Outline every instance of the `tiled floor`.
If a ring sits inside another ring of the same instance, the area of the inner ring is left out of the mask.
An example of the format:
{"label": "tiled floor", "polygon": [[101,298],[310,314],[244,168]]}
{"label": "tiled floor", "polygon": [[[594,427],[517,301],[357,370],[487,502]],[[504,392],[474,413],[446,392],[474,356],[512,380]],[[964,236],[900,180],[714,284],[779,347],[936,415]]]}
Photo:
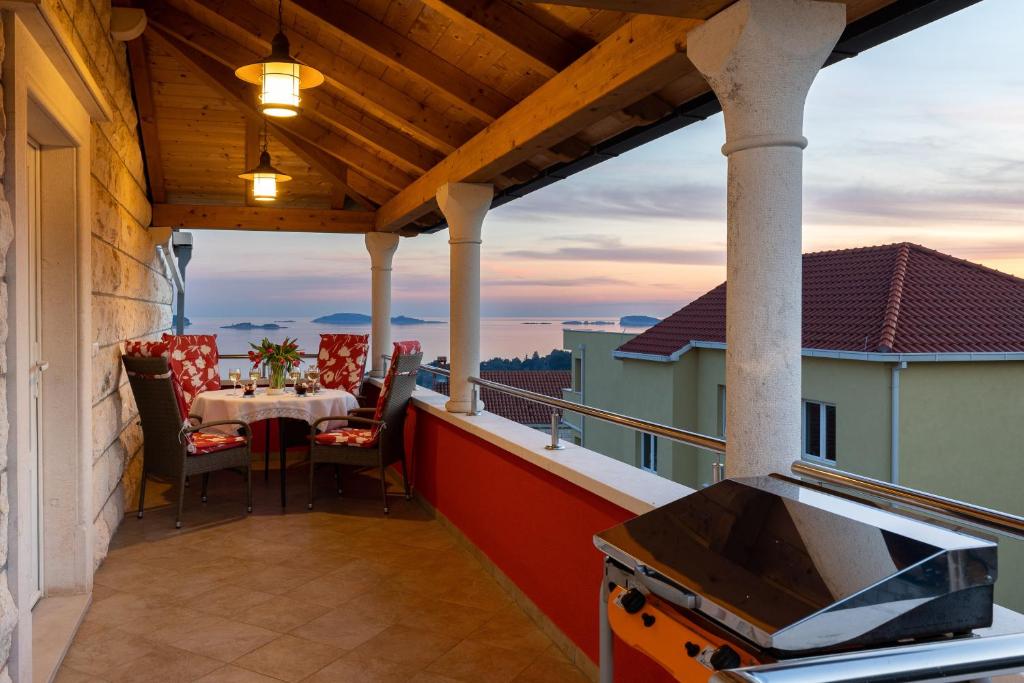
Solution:
{"label": "tiled floor", "polygon": [[[230,471],[213,475],[208,504],[202,505],[196,484],[187,493],[184,529],[173,529],[173,510],[165,504],[147,512],[144,521],[128,515],[115,538],[109,555],[97,573],[94,601],[56,679],[65,683],[104,681],[199,681],[218,683],[290,681],[429,682],[457,681],[582,683],[585,678],[442,526],[430,519],[416,503],[395,498],[385,519],[378,499],[367,497],[378,491],[375,479],[345,477],[353,497],[337,498],[329,471],[323,470],[316,512],[307,512],[304,486],[308,470],[301,464],[290,468],[289,511],[281,513],[275,472],[268,483],[254,475],[257,509],[246,517],[239,477]],[[169,492],[153,491],[156,504]]]}

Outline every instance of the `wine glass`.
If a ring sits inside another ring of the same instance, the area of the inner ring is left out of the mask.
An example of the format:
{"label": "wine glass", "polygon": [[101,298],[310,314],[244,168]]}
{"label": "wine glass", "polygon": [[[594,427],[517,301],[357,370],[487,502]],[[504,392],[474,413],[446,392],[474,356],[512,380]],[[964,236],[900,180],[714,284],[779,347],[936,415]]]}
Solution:
{"label": "wine glass", "polygon": [[238,395],[238,388],[239,382],[241,378],[241,370],[237,368],[233,368],[229,370],[228,379],[233,383],[235,394],[233,395]]}
{"label": "wine glass", "polygon": [[258,386],[259,379],[261,378],[261,374],[258,369],[253,368],[249,373],[249,379],[253,384],[254,386]]}
{"label": "wine glass", "polygon": [[316,366],[312,366],[306,371],[306,376],[312,384],[313,393],[317,393],[319,389],[318,380],[320,376],[320,371]]}
{"label": "wine glass", "polygon": [[292,385],[292,391],[296,393],[295,390],[295,386],[299,379],[301,378],[302,374],[300,370],[297,366],[292,366],[288,373],[288,376],[291,381]]}

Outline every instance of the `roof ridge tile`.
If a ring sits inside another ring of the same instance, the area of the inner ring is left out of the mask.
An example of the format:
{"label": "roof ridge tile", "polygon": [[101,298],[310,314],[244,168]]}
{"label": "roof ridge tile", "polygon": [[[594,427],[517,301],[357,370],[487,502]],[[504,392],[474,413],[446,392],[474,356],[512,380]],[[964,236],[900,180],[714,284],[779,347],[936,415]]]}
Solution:
{"label": "roof ridge tile", "polygon": [[903,242],[899,247],[890,285],[889,295],[883,320],[881,335],[877,345],[877,351],[885,353],[891,352],[894,347],[900,309],[908,266],[911,243]]}

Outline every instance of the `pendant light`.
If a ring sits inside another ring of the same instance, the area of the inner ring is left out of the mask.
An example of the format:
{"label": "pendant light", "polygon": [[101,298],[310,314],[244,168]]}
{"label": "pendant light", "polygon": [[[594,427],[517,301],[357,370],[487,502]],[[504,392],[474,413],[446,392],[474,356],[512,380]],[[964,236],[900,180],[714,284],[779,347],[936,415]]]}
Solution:
{"label": "pendant light", "polygon": [[259,103],[263,114],[276,117],[292,117],[298,114],[300,98],[300,90],[315,87],[324,82],[324,75],[314,68],[301,64],[290,55],[290,44],[284,32],[283,19],[283,0],[278,1],[278,32],[271,41],[272,48],[270,54],[259,62],[240,67],[235,71],[235,75],[242,80],[260,86]]}
{"label": "pendant light", "polygon": [[277,183],[289,181],[293,178],[273,167],[267,145],[267,125],[265,119],[263,134],[263,146],[257,166],[238,177],[252,182],[253,200],[264,202],[274,201],[277,196]]}

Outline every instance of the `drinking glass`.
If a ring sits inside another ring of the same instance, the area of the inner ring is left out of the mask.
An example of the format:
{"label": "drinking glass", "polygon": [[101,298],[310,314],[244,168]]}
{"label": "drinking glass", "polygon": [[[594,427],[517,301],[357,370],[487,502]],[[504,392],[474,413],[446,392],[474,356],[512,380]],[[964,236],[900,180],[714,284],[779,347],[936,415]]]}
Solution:
{"label": "drinking glass", "polygon": [[249,379],[254,385],[258,386],[258,382],[261,377],[261,373],[256,369],[252,369],[249,373]]}
{"label": "drinking glass", "polygon": [[291,381],[292,385],[292,391],[296,393],[294,388],[298,380],[301,378],[302,374],[299,368],[294,366],[288,371],[288,376]]}
{"label": "drinking glass", "polygon": [[229,370],[228,379],[233,383],[234,389],[234,395],[238,395],[239,382],[241,378],[241,370],[237,368],[233,368]]}
{"label": "drinking glass", "polygon": [[309,379],[312,385],[312,389],[313,393],[317,393],[319,389],[318,381],[320,374],[318,367],[312,366],[307,370],[306,375],[307,379]]}

